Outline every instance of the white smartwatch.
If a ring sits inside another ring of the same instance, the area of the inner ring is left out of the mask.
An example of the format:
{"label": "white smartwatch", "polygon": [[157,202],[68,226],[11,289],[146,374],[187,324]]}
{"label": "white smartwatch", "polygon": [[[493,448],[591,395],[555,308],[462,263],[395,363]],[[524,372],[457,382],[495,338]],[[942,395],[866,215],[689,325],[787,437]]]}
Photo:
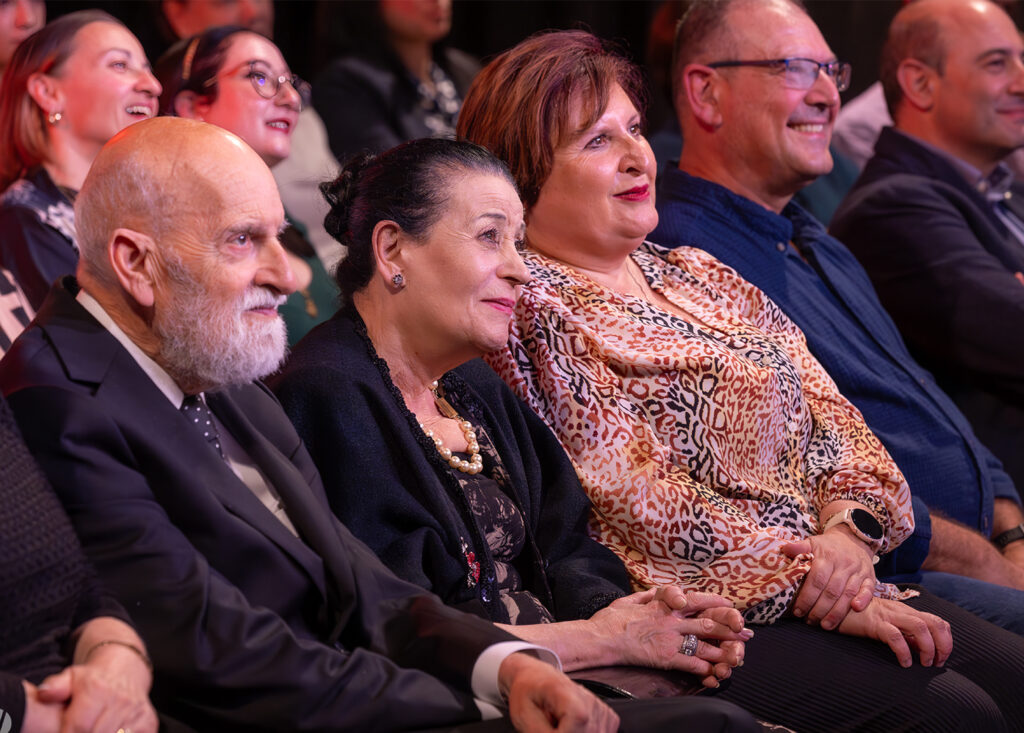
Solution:
{"label": "white smartwatch", "polygon": [[821,531],[823,533],[829,529],[841,523],[846,524],[855,536],[871,547],[874,552],[880,547],[883,539],[883,526],[871,512],[861,508],[847,508],[832,515],[824,524]]}

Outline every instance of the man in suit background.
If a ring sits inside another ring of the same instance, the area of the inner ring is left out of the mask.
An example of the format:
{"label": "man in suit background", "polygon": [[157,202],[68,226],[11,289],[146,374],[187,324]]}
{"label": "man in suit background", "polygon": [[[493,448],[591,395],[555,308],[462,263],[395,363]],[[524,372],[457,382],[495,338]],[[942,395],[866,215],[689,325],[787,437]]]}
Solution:
{"label": "man in suit background", "polygon": [[[1011,18],[996,4],[983,0],[919,0],[902,9],[893,20],[882,54],[881,79],[895,127],[883,129],[871,160],[833,219],[831,232],[844,241],[866,268],[882,301],[911,349],[968,417],[980,439],[1000,458],[1019,489],[1024,483],[1024,289],[1024,189],[1004,160],[1024,143],[1024,44]],[[1024,525],[995,531],[997,543],[1024,564]]]}
{"label": "man in suit background", "polygon": [[[482,709],[507,701],[513,724],[611,731],[618,722],[614,712],[541,659],[547,652],[519,641],[485,622],[445,607],[434,597],[396,578],[330,514],[313,462],[275,399],[255,379],[275,369],[284,356],[285,333],[275,308],[295,286],[278,237],[284,213],[270,171],[246,144],[219,128],[178,118],[158,118],[132,126],[111,141],[96,160],[76,202],[82,253],[78,276],[56,283],[38,317],[0,366],[0,381],[37,460],[54,484],[88,553],[106,584],[129,610],[150,650],[155,669],[154,698],[158,708],[201,730],[403,730],[450,727],[479,720]],[[670,699],[645,706],[667,724],[695,709]],[[717,716],[724,703],[697,704]]]}
{"label": "man in suit background", "polygon": [[1000,552],[989,539],[1024,521],[1015,485],[951,400],[912,357],[853,254],[792,198],[798,191],[831,169],[830,134],[839,106],[839,93],[849,81],[849,66],[838,61],[806,10],[789,0],[711,0],[694,4],[678,26],[673,69],[676,108],[684,135],[678,168],[663,170],[656,199],[660,223],[649,239],[665,246],[693,245],[711,253],[763,290],[804,332],[809,348],[887,448],[906,477],[914,498],[915,534],[878,563],[878,577],[894,582],[919,582],[934,593],[1016,633],[1024,633],[1024,563]]}

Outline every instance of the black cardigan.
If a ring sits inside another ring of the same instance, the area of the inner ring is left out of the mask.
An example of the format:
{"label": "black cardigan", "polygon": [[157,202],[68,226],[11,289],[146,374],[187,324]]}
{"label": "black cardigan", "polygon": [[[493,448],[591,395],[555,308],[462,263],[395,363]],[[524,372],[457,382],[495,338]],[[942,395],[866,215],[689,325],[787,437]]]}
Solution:
{"label": "black cardigan", "polygon": [[[495,590],[493,561],[467,506],[462,491],[391,381],[387,366],[375,353],[360,319],[349,309],[316,328],[296,346],[283,370],[271,384],[319,467],[332,508],[344,524],[372,548],[397,575],[432,591],[446,602],[499,623],[509,620]],[[609,550],[586,534],[590,505],[559,442],[540,419],[479,359],[451,371],[441,381],[450,402],[463,416],[485,427],[508,473],[527,528],[527,544],[517,566],[525,589],[537,596],[558,621],[585,618],[628,591],[628,577],[623,565]],[[474,588],[467,583],[467,567],[459,527],[469,527],[471,547],[481,565],[480,581]]]}

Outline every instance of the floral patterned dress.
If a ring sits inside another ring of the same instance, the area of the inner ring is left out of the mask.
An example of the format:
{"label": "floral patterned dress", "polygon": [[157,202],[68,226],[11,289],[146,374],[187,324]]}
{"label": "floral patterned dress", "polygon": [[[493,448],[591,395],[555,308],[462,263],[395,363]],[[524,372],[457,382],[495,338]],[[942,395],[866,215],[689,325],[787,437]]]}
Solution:
{"label": "floral patterned dress", "polygon": [[[453,468],[448,469],[463,491],[467,505],[472,513],[472,521],[476,524],[492,558],[499,599],[509,616],[509,623],[514,625],[548,623],[555,619],[535,595],[524,588],[522,578],[516,567],[517,560],[526,548],[527,533],[524,518],[512,498],[508,488],[510,479],[483,425],[474,425],[484,458],[484,471],[475,475],[460,472]],[[468,543],[463,539],[464,552],[471,552]],[[455,453],[467,461],[469,454]],[[475,562],[467,555],[471,569]],[[467,530],[465,537],[474,536]]]}
{"label": "floral patterned dress", "polygon": [[[885,527],[882,552],[899,544],[914,529],[909,488],[892,459],[806,347],[802,333],[767,296],[710,255],[691,248],[668,250],[647,243],[632,255],[651,287],[692,318],[683,318],[637,298],[610,291],[569,268],[531,251],[525,258],[534,278],[518,303],[508,349],[488,355],[488,361],[521,397],[542,415],[564,444],[594,505],[593,533],[624,560],[637,586],[672,583],[729,596],[753,623],[769,623],[785,613],[808,569],[811,556],[787,557],[781,546],[819,532],[818,511],[833,500],[854,499],[872,510]],[[877,595],[901,598],[895,587],[878,583]]]}

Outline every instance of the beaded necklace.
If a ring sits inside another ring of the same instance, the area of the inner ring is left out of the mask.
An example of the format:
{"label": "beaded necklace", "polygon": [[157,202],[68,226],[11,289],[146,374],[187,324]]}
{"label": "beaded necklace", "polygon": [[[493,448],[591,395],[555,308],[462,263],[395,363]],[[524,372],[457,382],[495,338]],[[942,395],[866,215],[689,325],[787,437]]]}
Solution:
{"label": "beaded necklace", "polygon": [[444,417],[457,421],[463,433],[468,445],[467,451],[471,457],[469,461],[464,460],[455,455],[432,430],[426,428],[423,423],[419,423],[419,427],[424,431],[425,435],[433,441],[438,451],[451,467],[464,473],[474,475],[480,472],[483,468],[480,448],[475,431],[469,420],[463,419],[444,397],[438,393],[439,386],[435,380],[430,387],[437,407]]}

